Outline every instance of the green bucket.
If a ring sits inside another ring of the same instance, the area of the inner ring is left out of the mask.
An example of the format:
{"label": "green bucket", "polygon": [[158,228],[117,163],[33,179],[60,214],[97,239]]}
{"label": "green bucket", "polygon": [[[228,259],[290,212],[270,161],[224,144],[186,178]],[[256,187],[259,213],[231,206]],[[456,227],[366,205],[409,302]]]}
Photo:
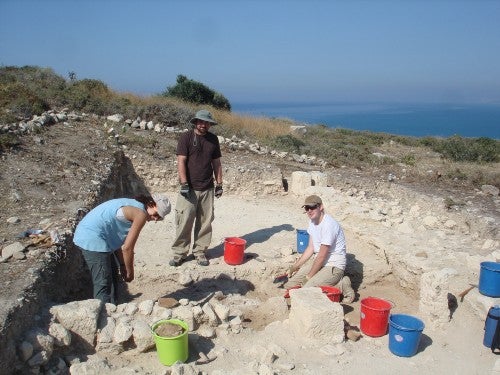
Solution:
{"label": "green bucket", "polygon": [[[159,360],[163,365],[170,366],[178,361],[183,362],[187,360],[189,354],[188,345],[188,325],[184,321],[176,319],[165,319],[158,321],[152,325],[151,329],[156,347]],[[181,335],[174,337],[165,337],[157,335],[155,331],[162,323],[169,323],[179,325],[185,330]]]}

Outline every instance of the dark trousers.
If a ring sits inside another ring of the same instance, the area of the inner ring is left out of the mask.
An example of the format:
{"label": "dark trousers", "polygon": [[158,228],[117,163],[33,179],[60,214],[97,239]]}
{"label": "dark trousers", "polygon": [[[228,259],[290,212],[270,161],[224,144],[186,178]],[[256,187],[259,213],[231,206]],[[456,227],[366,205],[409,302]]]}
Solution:
{"label": "dark trousers", "polygon": [[116,304],[117,300],[117,292],[119,272],[118,271],[118,261],[114,253],[89,251],[80,248],[84,259],[90,271],[92,280],[93,290],[93,296],[95,299],[99,299],[105,303],[111,303]]}

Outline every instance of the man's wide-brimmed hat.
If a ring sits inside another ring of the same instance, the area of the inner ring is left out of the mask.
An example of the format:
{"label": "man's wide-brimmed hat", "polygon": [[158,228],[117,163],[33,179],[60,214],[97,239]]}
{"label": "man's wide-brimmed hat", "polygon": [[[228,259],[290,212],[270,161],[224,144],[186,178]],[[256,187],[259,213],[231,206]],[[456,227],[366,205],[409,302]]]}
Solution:
{"label": "man's wide-brimmed hat", "polygon": [[209,122],[213,125],[216,125],[217,123],[214,119],[212,115],[209,111],[205,110],[199,110],[195,115],[190,121],[190,123],[195,124],[197,119]]}

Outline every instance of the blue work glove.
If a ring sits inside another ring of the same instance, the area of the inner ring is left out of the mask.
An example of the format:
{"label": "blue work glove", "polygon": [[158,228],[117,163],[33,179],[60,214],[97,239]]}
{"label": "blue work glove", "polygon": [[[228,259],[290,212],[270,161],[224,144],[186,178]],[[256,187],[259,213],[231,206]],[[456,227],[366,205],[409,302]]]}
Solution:
{"label": "blue work glove", "polygon": [[181,184],[180,190],[180,194],[186,198],[190,197],[189,196],[190,190],[189,184],[187,183],[183,183],[185,184]]}
{"label": "blue work glove", "polygon": [[221,197],[223,193],[223,189],[221,184],[217,184],[219,185],[216,185],[214,193],[216,198],[220,198]]}

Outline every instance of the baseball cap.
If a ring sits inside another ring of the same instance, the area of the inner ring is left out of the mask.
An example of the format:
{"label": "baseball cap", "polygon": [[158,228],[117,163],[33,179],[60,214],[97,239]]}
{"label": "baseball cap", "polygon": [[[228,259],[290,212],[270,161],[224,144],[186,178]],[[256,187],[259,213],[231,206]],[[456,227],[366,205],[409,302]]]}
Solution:
{"label": "baseball cap", "polygon": [[171,205],[169,200],[166,196],[159,194],[156,193],[151,195],[156,204],[158,215],[159,215],[163,218],[170,213],[171,209]]}
{"label": "baseball cap", "polygon": [[307,197],[306,196],[304,204],[302,207],[310,205],[313,205],[322,204],[322,201],[320,197],[316,195],[311,195]]}

